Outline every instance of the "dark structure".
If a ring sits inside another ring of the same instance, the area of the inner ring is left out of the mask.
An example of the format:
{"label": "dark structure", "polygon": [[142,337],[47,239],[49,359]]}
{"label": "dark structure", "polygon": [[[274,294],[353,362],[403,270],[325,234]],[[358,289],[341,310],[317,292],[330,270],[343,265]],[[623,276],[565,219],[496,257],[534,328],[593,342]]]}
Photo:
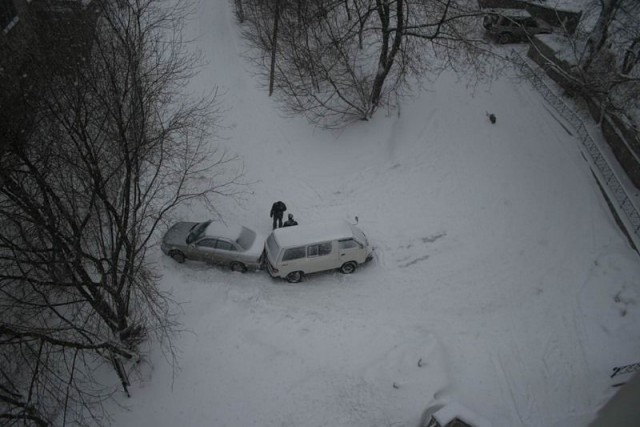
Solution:
{"label": "dark structure", "polygon": [[488,8],[524,9],[530,13],[533,17],[541,19],[553,26],[565,28],[569,34],[573,34],[577,28],[582,15],[582,11],[565,10],[546,6],[536,3],[524,0],[478,0],[479,7],[483,9]]}

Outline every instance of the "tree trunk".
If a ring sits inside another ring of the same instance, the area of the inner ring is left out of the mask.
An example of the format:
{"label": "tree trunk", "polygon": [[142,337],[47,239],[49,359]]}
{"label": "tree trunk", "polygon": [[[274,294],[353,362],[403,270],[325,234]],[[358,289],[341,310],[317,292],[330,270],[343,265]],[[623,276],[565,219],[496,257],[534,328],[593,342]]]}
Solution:
{"label": "tree trunk", "polygon": [[[382,31],[382,44],[378,63],[378,67],[372,87],[370,99],[370,109],[368,113],[369,117],[373,114],[379,105],[383,87],[386,79],[394,63],[395,57],[402,43],[404,19],[404,0],[397,0],[396,5],[396,30],[390,30],[390,9],[388,0],[376,0],[376,6],[380,19]],[[389,46],[392,31],[396,31],[390,48]]]}
{"label": "tree trunk", "polygon": [[280,0],[276,0],[274,17],[274,21],[272,37],[272,48],[271,57],[269,89],[269,97],[273,94],[275,75],[275,68],[277,47],[278,31],[280,12]]}
{"label": "tree trunk", "polygon": [[629,74],[635,66],[640,60],[640,38],[636,38],[636,39],[632,41],[630,45],[626,50],[624,57],[622,68],[621,70],[622,74]]}

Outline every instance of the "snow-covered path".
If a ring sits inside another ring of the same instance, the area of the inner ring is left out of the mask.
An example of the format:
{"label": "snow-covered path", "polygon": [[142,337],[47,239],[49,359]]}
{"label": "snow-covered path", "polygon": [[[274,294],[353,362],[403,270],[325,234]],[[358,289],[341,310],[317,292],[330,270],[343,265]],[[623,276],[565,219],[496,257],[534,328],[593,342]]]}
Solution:
{"label": "snow-covered path", "polygon": [[[452,75],[443,75],[430,90],[402,105],[401,114],[380,112],[374,119],[334,133],[312,128],[301,118],[284,118],[251,76],[250,65],[240,57],[243,47],[228,0],[203,0],[193,30],[210,63],[193,83],[194,90],[207,90],[217,84],[226,92],[225,145],[244,159],[250,193],[239,203],[219,200],[220,213],[268,234],[270,204],[281,198],[301,223],[356,216],[376,247],[377,259],[354,274],[322,273],[296,285],[270,279],[266,273],[238,274],[199,264],[177,265],[157,252],[164,285],[183,303],[181,321],[188,330],[175,341],[183,354],[175,377],[160,354],[154,354],[152,376],[132,389],[133,398],[123,401],[131,410],[117,413],[114,425],[161,426],[331,426],[336,427],[417,426],[424,409],[439,402],[457,401],[497,426],[584,426],[611,394],[608,378],[612,366],[638,361],[640,313],[640,263],[614,222],[573,139],[543,106],[543,101],[526,82],[503,79],[472,94]],[[491,126],[484,112],[495,112],[499,122]],[[194,211],[192,220],[207,219],[209,212]]]}

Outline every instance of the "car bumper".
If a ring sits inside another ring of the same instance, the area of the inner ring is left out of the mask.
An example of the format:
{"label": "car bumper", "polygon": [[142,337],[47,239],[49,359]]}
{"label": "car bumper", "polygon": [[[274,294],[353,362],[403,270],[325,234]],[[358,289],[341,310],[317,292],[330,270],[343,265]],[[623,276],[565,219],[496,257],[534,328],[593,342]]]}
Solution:
{"label": "car bumper", "polygon": [[265,262],[267,270],[269,273],[271,277],[275,278],[280,277],[279,271],[272,266],[270,262],[266,259],[265,258]]}
{"label": "car bumper", "polygon": [[365,263],[367,263],[373,260],[375,255],[375,248],[372,247],[364,262]]}

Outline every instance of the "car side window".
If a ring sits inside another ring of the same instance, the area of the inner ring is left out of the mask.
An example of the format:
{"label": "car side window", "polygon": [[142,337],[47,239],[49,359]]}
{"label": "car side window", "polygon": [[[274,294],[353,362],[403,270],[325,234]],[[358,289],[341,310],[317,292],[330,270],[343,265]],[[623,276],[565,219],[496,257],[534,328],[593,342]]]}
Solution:
{"label": "car side window", "polygon": [[311,257],[327,255],[331,253],[331,249],[332,247],[331,242],[326,242],[320,244],[312,245],[308,246],[307,251],[307,257]]}
{"label": "car side window", "polygon": [[236,249],[230,242],[222,240],[217,240],[216,249],[220,249],[230,251],[235,251]]}
{"label": "car side window", "polygon": [[326,242],[318,245],[319,249],[319,256],[327,255],[331,253],[332,249],[332,243],[330,242]]}
{"label": "car side window", "polygon": [[307,247],[307,257],[313,257],[318,256],[318,251],[319,245],[312,245]]}
{"label": "car side window", "polygon": [[356,248],[360,246],[354,239],[342,239],[344,240],[339,240],[339,248],[342,249],[347,249]]}
{"label": "car side window", "polygon": [[286,249],[283,255],[282,261],[285,261],[297,259],[304,258],[306,254],[306,249],[303,245],[302,247],[298,247]]}
{"label": "car side window", "polygon": [[216,244],[216,239],[212,239],[208,238],[207,239],[203,239],[197,242],[197,246],[205,248],[215,248]]}

